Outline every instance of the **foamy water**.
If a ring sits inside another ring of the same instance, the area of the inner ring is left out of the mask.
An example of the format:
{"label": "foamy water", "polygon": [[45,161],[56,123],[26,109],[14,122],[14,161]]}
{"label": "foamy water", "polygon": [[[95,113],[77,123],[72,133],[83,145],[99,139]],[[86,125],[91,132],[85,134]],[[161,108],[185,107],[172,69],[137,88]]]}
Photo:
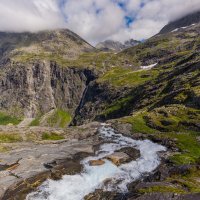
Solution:
{"label": "foamy water", "polygon": [[[166,148],[160,145],[154,143],[148,140],[141,141],[132,139],[124,136],[120,134],[116,134],[113,129],[108,127],[105,124],[100,130],[100,136],[107,142],[101,146],[96,156],[87,157],[80,162],[84,165],[84,169],[81,174],[73,175],[67,175],[63,176],[62,180],[56,181],[48,180],[38,188],[38,191],[32,193],[27,196],[26,200],[83,200],[86,195],[92,192],[96,189],[103,189],[107,191],[113,191],[126,192],[128,191],[127,186],[130,183],[140,178],[144,174],[149,173],[156,169],[160,163],[160,160],[157,154],[158,152],[167,150]],[[118,166],[118,167],[108,160],[104,159],[107,156],[125,147],[133,147],[139,150],[141,155],[137,160]],[[100,166],[90,166],[89,163],[90,160],[97,160],[102,158],[105,162],[105,164]],[[105,179],[108,182],[105,186]]]}

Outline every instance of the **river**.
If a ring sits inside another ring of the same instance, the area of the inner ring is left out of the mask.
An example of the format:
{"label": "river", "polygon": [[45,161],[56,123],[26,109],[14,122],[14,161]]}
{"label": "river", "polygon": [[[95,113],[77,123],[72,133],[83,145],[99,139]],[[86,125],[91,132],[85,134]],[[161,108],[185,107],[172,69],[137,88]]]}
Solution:
{"label": "river", "polygon": [[[149,140],[135,140],[131,138],[115,133],[115,131],[107,125],[103,124],[99,132],[100,136],[104,142],[94,156],[87,157],[80,162],[84,167],[82,173],[74,175],[64,175],[62,179],[58,181],[48,180],[41,185],[36,192],[31,193],[27,196],[26,200],[83,200],[86,195],[95,191],[95,189],[102,189],[108,191],[128,192],[127,185],[132,182],[140,178],[145,174],[149,173],[156,169],[160,163],[160,159],[157,152],[166,151],[166,149],[164,146],[154,143]],[[125,147],[132,147],[140,151],[140,157],[136,160],[117,166],[110,161],[104,158]],[[102,166],[90,166],[88,161],[102,159],[106,162]],[[105,180],[109,180],[109,181],[105,186]]]}

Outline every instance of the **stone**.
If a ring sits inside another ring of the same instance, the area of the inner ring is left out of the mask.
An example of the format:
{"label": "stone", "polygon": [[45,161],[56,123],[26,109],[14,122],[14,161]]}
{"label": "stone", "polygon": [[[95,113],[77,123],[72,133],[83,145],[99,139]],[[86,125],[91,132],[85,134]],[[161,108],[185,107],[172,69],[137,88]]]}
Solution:
{"label": "stone", "polygon": [[89,165],[92,166],[99,166],[105,164],[105,161],[103,160],[91,160],[90,162],[89,160]]}
{"label": "stone", "polygon": [[131,160],[135,160],[139,158],[140,156],[140,151],[134,148],[130,147],[126,147],[121,149],[117,152],[122,152],[126,154],[130,157]]}
{"label": "stone", "polygon": [[106,156],[106,159],[110,160],[112,162],[117,166],[121,166],[119,165],[129,162],[131,160],[129,156],[125,153],[121,152],[116,152],[108,156]]}

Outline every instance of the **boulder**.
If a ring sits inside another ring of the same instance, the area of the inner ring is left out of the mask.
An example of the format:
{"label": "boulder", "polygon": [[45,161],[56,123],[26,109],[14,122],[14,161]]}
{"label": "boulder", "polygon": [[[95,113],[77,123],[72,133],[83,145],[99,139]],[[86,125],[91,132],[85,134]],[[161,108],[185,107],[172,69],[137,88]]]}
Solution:
{"label": "boulder", "polygon": [[117,166],[118,166],[120,165],[131,161],[131,159],[126,153],[120,152],[116,152],[106,157],[106,159],[110,160],[111,161]]}
{"label": "boulder", "polygon": [[135,160],[139,158],[140,156],[140,151],[134,148],[130,147],[125,147],[121,149],[117,152],[122,152],[126,154],[130,157],[131,160]]}
{"label": "boulder", "polygon": [[99,159],[101,160],[90,160],[89,163],[90,166],[99,166],[104,164],[105,162],[106,161]]}

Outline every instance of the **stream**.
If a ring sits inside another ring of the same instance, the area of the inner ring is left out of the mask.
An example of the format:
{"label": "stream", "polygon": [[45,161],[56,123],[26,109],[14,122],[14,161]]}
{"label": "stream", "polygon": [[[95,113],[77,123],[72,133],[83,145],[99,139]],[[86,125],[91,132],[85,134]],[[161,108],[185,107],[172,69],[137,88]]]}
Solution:
{"label": "stream", "polygon": [[[99,136],[102,138],[104,142],[94,156],[87,157],[80,162],[84,167],[82,173],[74,175],[64,175],[62,179],[58,181],[48,180],[41,185],[36,192],[32,192],[27,196],[26,200],[83,200],[86,195],[95,191],[95,189],[102,189],[106,191],[116,191],[125,193],[128,192],[127,185],[132,182],[142,177],[144,174],[149,173],[156,169],[160,163],[158,152],[166,151],[165,147],[147,140],[135,140],[117,133],[111,128],[104,124],[103,124],[99,132]],[[140,157],[136,160],[134,160],[128,163],[117,166],[110,161],[104,158],[109,155],[125,147],[131,147],[140,150]],[[98,160],[102,159],[106,162],[102,165],[98,166],[90,166],[88,161],[94,160]],[[105,184],[105,181],[109,183]]]}

